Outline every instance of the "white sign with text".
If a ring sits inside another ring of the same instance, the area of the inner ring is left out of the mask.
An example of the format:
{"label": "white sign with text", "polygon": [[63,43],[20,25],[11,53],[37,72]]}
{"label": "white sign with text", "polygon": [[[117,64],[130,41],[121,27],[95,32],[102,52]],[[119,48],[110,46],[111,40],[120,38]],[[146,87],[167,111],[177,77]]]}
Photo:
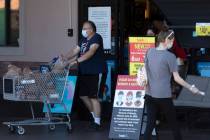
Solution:
{"label": "white sign with text", "polygon": [[88,20],[92,21],[96,24],[97,32],[98,33],[102,36],[103,40],[104,49],[106,50],[107,49],[111,49],[111,7],[89,7],[88,10]]}

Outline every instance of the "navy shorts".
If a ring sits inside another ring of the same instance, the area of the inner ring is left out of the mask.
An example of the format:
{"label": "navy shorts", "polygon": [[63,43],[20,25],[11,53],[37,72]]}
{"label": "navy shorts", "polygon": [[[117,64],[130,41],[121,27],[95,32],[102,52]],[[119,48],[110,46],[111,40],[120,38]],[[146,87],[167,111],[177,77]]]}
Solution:
{"label": "navy shorts", "polygon": [[97,75],[79,75],[78,78],[78,92],[79,96],[86,96],[90,98],[98,98],[99,84],[100,83],[99,74],[95,74]]}

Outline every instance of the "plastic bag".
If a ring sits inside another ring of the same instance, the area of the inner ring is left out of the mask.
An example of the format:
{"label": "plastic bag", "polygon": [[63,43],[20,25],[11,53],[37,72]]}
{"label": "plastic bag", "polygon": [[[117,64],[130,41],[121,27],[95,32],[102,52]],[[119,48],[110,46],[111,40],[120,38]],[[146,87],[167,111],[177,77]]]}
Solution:
{"label": "plastic bag", "polygon": [[53,72],[61,72],[65,69],[66,65],[65,61],[61,59],[63,58],[60,57],[55,57],[55,59],[54,57],[52,61],[54,62],[51,64],[51,68]]}
{"label": "plastic bag", "polygon": [[144,87],[148,84],[148,80],[147,73],[145,66],[144,64],[144,66],[139,68],[137,72],[137,82],[139,86]]}
{"label": "plastic bag", "polygon": [[9,64],[11,65],[8,65],[8,70],[6,74],[4,75],[7,76],[18,76],[22,74],[22,72],[21,68],[18,67],[14,65]]}

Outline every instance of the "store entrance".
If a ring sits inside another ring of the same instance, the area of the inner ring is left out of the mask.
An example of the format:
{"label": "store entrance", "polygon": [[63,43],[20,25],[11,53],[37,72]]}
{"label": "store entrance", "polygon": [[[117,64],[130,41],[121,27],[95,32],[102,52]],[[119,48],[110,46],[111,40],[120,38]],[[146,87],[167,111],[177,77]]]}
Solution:
{"label": "store entrance", "polygon": [[[112,41],[112,45],[114,44],[115,45],[111,47],[111,50],[106,53],[107,60],[108,59],[113,59],[116,61],[117,65],[116,70],[117,68],[117,74],[128,74],[128,37],[131,36],[143,36],[145,35],[148,24],[148,20],[147,20],[152,14],[153,13],[157,13],[159,12],[157,7],[152,3],[148,0],[116,0],[112,1],[102,0],[90,0],[82,1],[84,0],[79,0],[79,31],[81,31],[82,25],[84,21],[88,20],[88,7],[106,6],[110,6],[111,8],[112,28],[111,26],[112,33],[111,31]],[[81,38],[81,35],[79,35],[79,38]]]}
{"label": "store entrance", "polygon": [[[102,102],[103,108],[103,112],[106,112],[103,117],[110,119],[111,115],[112,107],[112,103],[115,90],[116,79],[117,75],[122,74],[128,74],[128,36],[142,36],[146,33],[145,28],[147,22],[147,18],[149,18],[150,14],[150,5],[149,0],[109,0],[111,1],[103,0],[79,0],[79,20],[78,18],[79,24],[79,31],[80,33],[84,21],[88,20],[88,7],[111,7],[111,50],[105,50],[106,59],[109,60],[114,61],[115,63],[114,73],[112,75],[112,92],[111,90],[112,97],[111,102]],[[82,115],[82,119],[87,119],[87,116],[84,115],[87,111],[77,97],[76,98],[77,105],[76,109],[80,118]],[[82,37],[79,33],[79,39]]]}
{"label": "store entrance", "polygon": [[149,18],[150,14],[149,9],[150,11],[149,6],[150,4],[148,0],[123,0],[121,3],[120,7],[119,5],[119,25],[120,33],[119,33],[121,49],[121,54],[122,54],[120,59],[121,61],[121,69],[124,75],[129,73],[128,65],[129,67],[129,57],[128,53],[129,53],[128,41],[128,37],[141,36],[145,36],[147,24],[148,22],[147,18]]}

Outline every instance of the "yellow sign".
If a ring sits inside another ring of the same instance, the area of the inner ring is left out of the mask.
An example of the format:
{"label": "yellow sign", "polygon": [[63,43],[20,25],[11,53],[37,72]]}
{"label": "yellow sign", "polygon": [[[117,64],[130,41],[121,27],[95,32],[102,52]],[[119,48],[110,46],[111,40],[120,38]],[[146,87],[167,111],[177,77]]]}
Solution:
{"label": "yellow sign", "polygon": [[155,42],[155,38],[153,37],[129,37],[129,43],[140,43],[145,44],[150,43],[148,44],[153,43]]}
{"label": "yellow sign", "polygon": [[130,61],[129,67],[129,71],[130,69],[129,74],[132,75],[136,75],[137,74],[137,70],[138,70],[140,66],[141,68],[144,64],[145,63],[131,62]]}
{"label": "yellow sign", "polygon": [[129,37],[129,75],[136,75],[137,73],[137,69],[138,71],[139,66],[143,65],[144,61],[144,58],[146,53],[149,48],[154,48],[155,46],[155,37]]}
{"label": "yellow sign", "polygon": [[199,36],[210,36],[210,23],[196,23],[196,35]]}

